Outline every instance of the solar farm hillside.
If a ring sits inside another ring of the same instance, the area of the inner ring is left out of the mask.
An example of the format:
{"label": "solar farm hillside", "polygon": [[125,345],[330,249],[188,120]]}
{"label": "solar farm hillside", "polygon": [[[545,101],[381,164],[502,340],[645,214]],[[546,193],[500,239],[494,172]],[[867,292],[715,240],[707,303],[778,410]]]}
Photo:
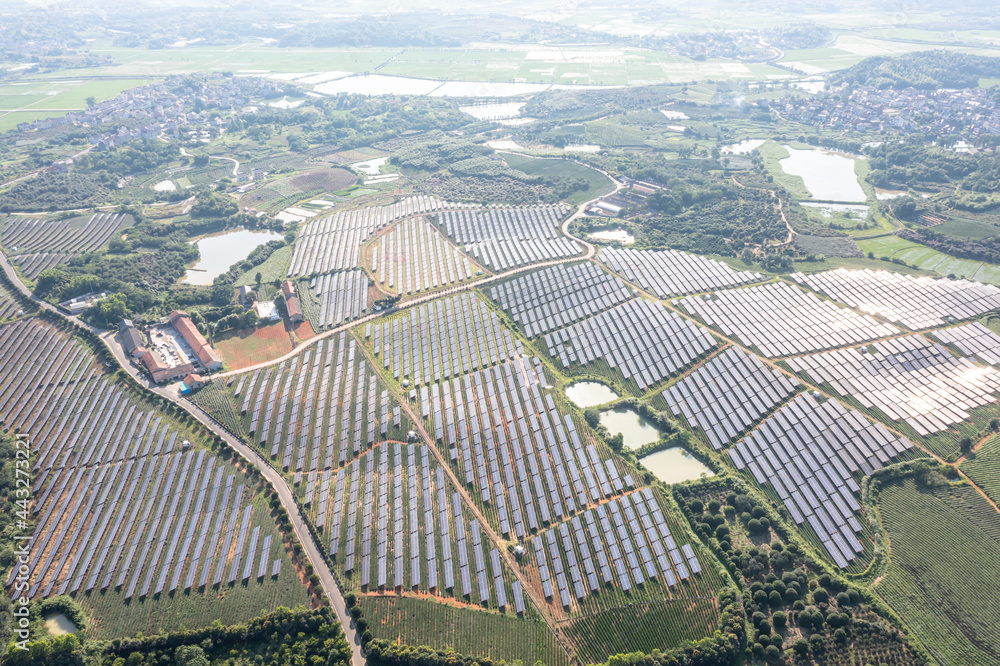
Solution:
{"label": "solar farm hillside", "polygon": [[0,56],[0,499],[0,665],[406,666],[986,666],[1000,663],[1000,153],[1000,31],[987,0],[926,0],[899,13],[878,2],[690,3],[411,3],[388,13],[363,4],[166,2],[99,0],[80,6],[4,4]]}

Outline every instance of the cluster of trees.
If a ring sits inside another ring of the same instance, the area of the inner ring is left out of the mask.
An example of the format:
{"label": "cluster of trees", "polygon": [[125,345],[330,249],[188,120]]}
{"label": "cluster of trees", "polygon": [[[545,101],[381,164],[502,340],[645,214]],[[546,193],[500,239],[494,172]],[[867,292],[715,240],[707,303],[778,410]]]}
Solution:
{"label": "cluster of trees", "polygon": [[1000,154],[993,152],[984,152],[973,154],[958,153],[941,147],[925,146],[915,141],[903,143],[889,143],[867,149],[871,170],[866,180],[876,186],[891,189],[914,189],[951,190],[953,185],[963,192],[990,194],[996,192],[996,184],[1000,177]]}
{"label": "cluster of trees", "polygon": [[44,172],[35,177],[17,183],[5,191],[0,199],[0,213],[19,212],[37,212],[97,206],[104,203],[110,195],[110,191],[96,177],[74,170],[68,173]]}
{"label": "cluster of trees", "polygon": [[[836,653],[843,644],[863,638],[866,643],[902,655],[916,663],[923,663],[911,651],[898,630],[887,623],[865,603],[868,598],[863,592],[826,571],[796,543],[785,543],[768,533],[784,533],[776,514],[734,480],[713,478],[674,488],[674,495],[699,537],[713,548],[746,597],[746,609],[753,632],[747,647],[749,657],[776,659],[789,647],[802,657],[820,658],[826,652]],[[732,530],[739,524],[759,546],[734,547]],[[787,628],[797,625],[804,638],[786,642]]]}
{"label": "cluster of trees", "polygon": [[926,245],[934,249],[959,258],[994,263],[1000,263],[1000,237],[994,237],[976,240],[966,240],[954,238],[935,232],[930,229],[904,229],[896,233],[899,237]]}
{"label": "cluster of trees", "polygon": [[195,630],[183,630],[164,635],[107,641],[80,641],[75,634],[33,642],[28,652],[9,649],[7,655],[10,664],[30,664],[34,666],[85,663],[97,666],[137,666],[158,664],[177,664],[183,666],[249,666],[253,664],[307,664],[329,666],[349,666],[351,658],[350,650],[336,615],[328,606],[315,609],[300,608],[293,610],[283,607],[243,624],[224,626],[217,621],[208,627]]}
{"label": "cluster of trees", "polygon": [[437,171],[465,161],[473,161],[477,158],[483,158],[494,151],[486,146],[467,140],[444,139],[425,142],[397,152],[390,159],[391,163],[401,168],[417,171]]}
{"label": "cluster of trees", "polygon": [[980,78],[1000,78],[1000,59],[943,50],[915,52],[897,56],[878,56],[870,57],[834,76],[832,84],[845,82],[850,84],[872,86],[878,88],[912,88],[928,90],[937,90],[943,88],[978,88]]}
{"label": "cluster of trees", "polygon": [[111,150],[99,152],[92,151],[78,158],[71,167],[71,170],[82,171],[97,177],[101,183],[110,188],[116,186],[119,179],[126,176],[148,173],[178,159],[178,149],[176,144],[155,140],[141,140],[131,142]]}

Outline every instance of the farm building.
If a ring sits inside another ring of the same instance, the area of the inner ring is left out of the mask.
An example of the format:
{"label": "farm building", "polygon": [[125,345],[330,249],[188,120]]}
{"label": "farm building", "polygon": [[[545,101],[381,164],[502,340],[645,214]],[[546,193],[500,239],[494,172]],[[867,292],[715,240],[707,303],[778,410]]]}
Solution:
{"label": "farm building", "polygon": [[252,303],[247,303],[247,296],[253,292],[253,289],[249,286],[242,286],[234,288],[234,297],[238,303],[244,306],[244,308],[248,308],[252,306]]}
{"label": "farm building", "polygon": [[222,360],[215,350],[210,347],[205,339],[198,330],[185,311],[177,310],[170,313],[169,318],[171,323],[189,345],[203,367],[209,370],[222,369]]}
{"label": "farm building", "polygon": [[146,368],[150,373],[155,383],[160,383],[179,378],[191,373],[195,369],[192,363],[186,363],[171,367],[165,363],[159,354],[152,352],[144,347],[139,347],[137,356],[140,357]]}
{"label": "farm building", "polygon": [[281,318],[274,301],[258,301],[252,306],[256,309],[258,316],[258,320],[262,322],[270,322],[277,321]]}
{"label": "farm building", "polygon": [[284,294],[289,320],[294,323],[300,322],[304,319],[301,306],[295,285],[291,281],[287,280],[282,283],[282,290]]}
{"label": "farm building", "polygon": [[138,330],[130,320],[124,319],[119,323],[119,330],[123,348],[131,357],[135,358],[141,355],[143,348],[144,350],[142,337]]}

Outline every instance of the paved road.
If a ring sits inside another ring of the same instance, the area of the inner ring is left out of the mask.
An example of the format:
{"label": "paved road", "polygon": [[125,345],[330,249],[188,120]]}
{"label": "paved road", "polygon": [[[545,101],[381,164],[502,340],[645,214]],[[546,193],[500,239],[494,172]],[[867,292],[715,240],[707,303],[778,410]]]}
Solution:
{"label": "paved road", "polygon": [[231,434],[195,404],[180,395],[177,384],[161,386],[152,383],[126,355],[114,331],[101,331],[73,316],[69,316],[54,306],[36,298],[22,282],[5,256],[0,253],[0,266],[14,285],[41,308],[57,314],[76,325],[97,335],[109,350],[122,368],[132,376],[143,387],[182,407],[212,432],[224,440],[251,465],[256,467],[277,492],[282,505],[288,514],[296,536],[318,577],[323,590],[340,620],[352,652],[352,666],[365,666],[366,660],[361,648],[360,636],[349,613],[341,590],[312,536],[294,498],[293,494],[285,478],[249,446]]}

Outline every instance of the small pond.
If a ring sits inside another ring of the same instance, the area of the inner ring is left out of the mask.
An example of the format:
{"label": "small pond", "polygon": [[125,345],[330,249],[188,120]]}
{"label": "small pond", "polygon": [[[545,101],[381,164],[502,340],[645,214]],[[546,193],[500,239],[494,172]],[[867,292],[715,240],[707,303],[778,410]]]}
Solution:
{"label": "small pond", "polygon": [[671,484],[697,479],[703,474],[714,477],[714,472],[683,448],[674,447],[651,454],[638,460],[660,480],[666,483]]}
{"label": "small pond", "polygon": [[585,382],[576,382],[565,389],[566,395],[574,404],[585,408],[603,404],[616,400],[619,396],[611,389],[605,385],[597,382]]}
{"label": "small pond", "polygon": [[58,613],[44,618],[44,626],[50,635],[54,636],[58,636],[70,633],[75,633],[78,629],[69,618],[62,613]]}
{"label": "small pond", "polygon": [[649,421],[632,409],[622,409],[605,411],[600,414],[600,423],[605,426],[612,436],[622,432],[624,446],[630,449],[638,449],[647,444],[655,442],[659,439],[660,434],[657,428]]}
{"label": "small pond", "polygon": [[270,241],[283,238],[282,234],[269,230],[253,230],[238,228],[202,237],[194,242],[200,250],[200,259],[189,267],[180,282],[195,285],[211,285],[214,279],[228,270],[232,265],[248,256],[252,250]]}
{"label": "small pond", "polygon": [[790,155],[778,162],[785,173],[802,178],[805,186],[814,198],[825,201],[858,203],[867,201],[867,196],[861,187],[855,169],[855,158],[847,155],[823,149],[812,149],[798,150],[786,145],[785,149]]}

